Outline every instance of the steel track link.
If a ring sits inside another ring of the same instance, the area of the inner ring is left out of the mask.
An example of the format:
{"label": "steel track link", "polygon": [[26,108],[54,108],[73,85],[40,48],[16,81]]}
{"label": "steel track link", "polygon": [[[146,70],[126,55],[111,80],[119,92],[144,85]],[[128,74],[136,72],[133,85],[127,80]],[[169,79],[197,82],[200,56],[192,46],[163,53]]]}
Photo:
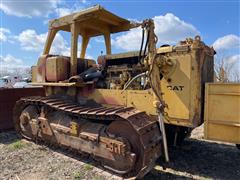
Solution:
{"label": "steel track link", "polygon": [[136,162],[137,170],[131,171],[123,177],[128,177],[141,178],[151,170],[155,164],[155,162],[162,153],[162,137],[158,126],[156,121],[152,121],[148,115],[144,112],[136,110],[132,107],[125,107],[121,106],[111,107],[88,107],[82,106],[70,100],[53,97],[44,97],[34,96],[32,97],[25,97],[20,99],[16,104],[14,110],[14,117],[15,125],[17,133],[21,134],[20,130],[17,125],[17,119],[22,110],[29,105],[37,105],[38,107],[43,106],[67,113],[69,115],[89,120],[110,121],[127,121],[138,135],[140,140],[139,146],[143,152],[142,155],[143,156],[140,162]]}

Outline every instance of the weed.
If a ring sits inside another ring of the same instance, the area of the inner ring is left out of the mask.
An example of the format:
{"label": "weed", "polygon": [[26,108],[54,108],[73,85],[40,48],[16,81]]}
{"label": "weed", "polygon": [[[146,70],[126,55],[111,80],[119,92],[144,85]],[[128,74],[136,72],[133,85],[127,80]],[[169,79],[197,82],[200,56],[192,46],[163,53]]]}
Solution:
{"label": "weed", "polygon": [[93,170],[93,166],[89,165],[90,164],[86,164],[85,163],[84,168],[85,171],[89,171]]}
{"label": "weed", "polygon": [[82,172],[76,171],[78,172],[74,172],[73,176],[75,180],[83,179],[83,174],[80,173]]}
{"label": "weed", "polygon": [[18,140],[14,142],[10,144],[9,143],[9,148],[13,150],[15,150],[22,149],[26,144],[20,140]]}

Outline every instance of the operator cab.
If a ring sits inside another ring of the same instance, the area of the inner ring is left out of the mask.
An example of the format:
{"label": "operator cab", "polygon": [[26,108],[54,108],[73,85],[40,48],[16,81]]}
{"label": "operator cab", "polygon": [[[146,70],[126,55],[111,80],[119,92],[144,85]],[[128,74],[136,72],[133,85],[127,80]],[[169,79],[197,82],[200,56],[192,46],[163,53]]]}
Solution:
{"label": "operator cab", "polygon": [[[49,21],[49,30],[46,42],[43,53],[43,55],[39,58],[37,66],[32,69],[33,73],[33,81],[38,82],[56,82],[63,81],[77,75],[90,68],[96,64],[95,60],[85,59],[86,51],[90,38],[98,36],[103,36],[104,38],[106,50],[106,56],[110,57],[111,53],[111,34],[114,33],[126,31],[139,26],[141,24],[134,23],[122,18],[117,16],[101,7],[99,4],[95,6],[76,13],[75,13],[56,19]],[[49,54],[53,41],[59,31],[71,32],[71,48],[70,57],[65,56],[53,55]],[[82,40],[80,53],[78,56],[78,41],[80,35]],[[103,63],[100,60],[99,63]]]}

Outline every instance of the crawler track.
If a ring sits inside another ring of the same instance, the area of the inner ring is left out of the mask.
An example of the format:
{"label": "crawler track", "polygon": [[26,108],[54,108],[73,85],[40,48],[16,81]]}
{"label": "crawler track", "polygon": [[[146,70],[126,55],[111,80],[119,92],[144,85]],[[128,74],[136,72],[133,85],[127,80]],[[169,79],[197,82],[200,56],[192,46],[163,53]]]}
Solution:
{"label": "crawler track", "polygon": [[[140,178],[150,171],[154,165],[156,160],[161,154],[161,144],[162,140],[157,123],[151,120],[149,116],[144,112],[139,111],[131,107],[113,106],[115,107],[90,107],[82,106],[66,98],[67,99],[56,97],[27,97],[19,99],[16,104],[14,110],[14,121],[16,130],[19,134],[24,136],[21,130],[20,123],[20,118],[21,114],[26,107],[31,106],[36,106],[39,110],[42,106],[49,111],[55,111],[60,112],[72,117],[82,120],[82,119],[86,120],[90,122],[96,122],[100,124],[107,124],[107,128],[110,133],[117,135],[127,140],[130,144],[131,152],[134,152],[136,155],[136,159],[135,163],[133,167],[127,171],[123,173],[109,166],[104,166],[108,169],[121,174],[125,177],[131,177]],[[94,159],[101,161],[101,158],[93,156]],[[114,164],[119,162],[112,162],[114,168]],[[77,150],[81,152],[81,148]]]}

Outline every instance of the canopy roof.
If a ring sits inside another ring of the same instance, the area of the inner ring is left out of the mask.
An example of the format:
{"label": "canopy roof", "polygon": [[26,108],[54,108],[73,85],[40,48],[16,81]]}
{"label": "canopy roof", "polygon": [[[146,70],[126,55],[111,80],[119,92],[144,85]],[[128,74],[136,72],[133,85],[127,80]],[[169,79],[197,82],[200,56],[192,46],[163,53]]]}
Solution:
{"label": "canopy roof", "polygon": [[79,30],[79,33],[82,34],[90,36],[90,37],[95,36],[101,35],[107,33],[115,33],[123,31],[126,31],[132,28],[139,26],[139,24],[130,22],[129,20],[120,17],[106,10],[102,7],[99,5],[97,5],[90,8],[83,10],[79,12],[75,13],[56,19],[50,21],[49,24],[49,28],[52,29],[67,31],[71,32],[71,24],[76,23],[77,26]]}

